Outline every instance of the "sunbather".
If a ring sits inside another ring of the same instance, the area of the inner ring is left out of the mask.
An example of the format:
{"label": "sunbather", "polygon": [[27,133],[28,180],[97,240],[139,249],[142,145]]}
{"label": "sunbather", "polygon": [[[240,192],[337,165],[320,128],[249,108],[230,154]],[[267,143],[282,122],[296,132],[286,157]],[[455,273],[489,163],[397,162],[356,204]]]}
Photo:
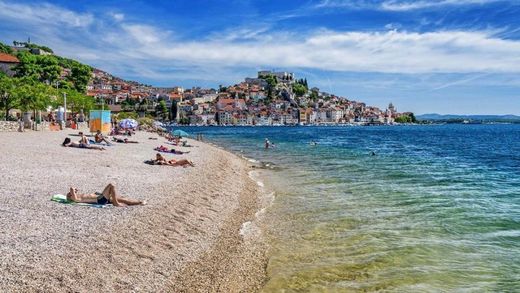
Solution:
{"label": "sunbather", "polygon": [[88,145],[90,144],[88,139],[84,134],[83,132],[79,132],[80,139],[79,143],[82,148],[83,146],[81,145]]}
{"label": "sunbather", "polygon": [[159,153],[156,154],[156,158],[157,159],[153,160],[155,164],[160,165],[179,166],[181,166],[185,168],[189,166],[195,167],[193,166],[195,166],[193,162],[190,161],[185,159],[179,160],[173,160],[175,159],[168,160],[165,158]]}
{"label": "sunbather", "polygon": [[113,137],[113,141],[120,143],[139,143],[136,141],[131,141],[126,138],[122,139],[121,138]]}
{"label": "sunbather", "polygon": [[91,144],[78,143],[72,142],[70,138],[67,137],[62,144],[62,146],[67,147],[71,147],[82,148],[100,150],[105,150],[105,148],[97,146],[89,145]]}
{"label": "sunbather", "polygon": [[160,147],[156,147],[154,150],[163,152],[167,152],[175,154],[186,154],[190,152],[184,152],[179,150],[171,149],[167,147],[161,145]]}
{"label": "sunbather", "polygon": [[96,143],[100,143],[104,142],[108,145],[112,145],[111,144],[103,135],[100,130],[97,130],[96,134],[94,138]]}
{"label": "sunbather", "polygon": [[123,198],[116,193],[115,186],[110,183],[104,189],[101,193],[97,192],[90,194],[79,194],[77,188],[71,187],[67,195],[67,199],[79,203],[83,203],[98,204],[103,205],[111,203],[115,206],[140,205],[144,205],[146,201],[139,201],[139,200]]}
{"label": "sunbather", "polygon": [[181,140],[181,138],[177,136],[175,136],[169,135],[165,137],[171,142],[176,143],[174,144],[179,144]]}

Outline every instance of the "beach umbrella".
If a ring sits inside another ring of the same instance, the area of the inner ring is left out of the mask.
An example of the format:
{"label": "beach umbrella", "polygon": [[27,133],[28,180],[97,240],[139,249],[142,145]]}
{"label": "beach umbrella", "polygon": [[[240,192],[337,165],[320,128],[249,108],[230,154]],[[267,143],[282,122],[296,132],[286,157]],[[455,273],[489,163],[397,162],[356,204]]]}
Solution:
{"label": "beach umbrella", "polygon": [[183,137],[189,137],[190,135],[186,132],[182,130],[176,130],[172,132],[173,137],[174,136]]}
{"label": "beach umbrella", "polygon": [[128,129],[135,128],[138,126],[138,122],[136,120],[132,119],[124,119],[119,122],[119,126],[124,129]]}

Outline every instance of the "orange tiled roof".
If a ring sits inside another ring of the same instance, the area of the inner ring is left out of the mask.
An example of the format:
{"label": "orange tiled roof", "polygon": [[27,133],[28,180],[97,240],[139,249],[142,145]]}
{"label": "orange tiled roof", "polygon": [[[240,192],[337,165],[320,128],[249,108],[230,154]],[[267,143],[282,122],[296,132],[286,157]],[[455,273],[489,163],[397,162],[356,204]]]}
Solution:
{"label": "orange tiled roof", "polygon": [[220,98],[218,101],[219,103],[224,104],[230,104],[234,103],[234,99],[228,98],[230,99],[224,98]]}
{"label": "orange tiled roof", "polygon": [[19,63],[19,62],[18,58],[9,54],[4,53],[0,53],[0,62],[9,63]]}

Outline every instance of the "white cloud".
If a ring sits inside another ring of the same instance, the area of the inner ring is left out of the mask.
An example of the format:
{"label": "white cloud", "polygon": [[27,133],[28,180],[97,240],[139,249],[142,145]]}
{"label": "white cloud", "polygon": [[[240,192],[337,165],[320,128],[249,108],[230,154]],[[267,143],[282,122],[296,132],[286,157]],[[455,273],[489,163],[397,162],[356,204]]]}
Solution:
{"label": "white cloud", "polygon": [[314,7],[319,8],[336,8],[341,7],[353,9],[371,9],[393,11],[406,11],[432,8],[448,6],[477,5],[487,4],[495,2],[504,2],[508,0],[419,0],[415,1],[409,0],[389,0],[379,1],[357,0],[323,0]]}
{"label": "white cloud", "polygon": [[[143,45],[153,45],[163,40],[167,37],[167,33],[160,33],[156,28],[147,25],[133,24],[129,25],[125,24],[121,26],[125,32],[134,40]],[[120,35],[119,38],[124,38],[124,35]]]}
{"label": "white cloud", "polygon": [[119,22],[124,20],[125,16],[123,13],[111,13],[111,17],[112,16],[114,20]]}
{"label": "white cloud", "polygon": [[499,0],[452,0],[430,1],[401,1],[391,0],[389,1],[384,1],[380,6],[383,10],[400,11],[404,11],[422,9],[438,7],[444,6],[477,5],[487,4],[492,2],[496,2]]}
{"label": "white cloud", "polygon": [[0,0],[0,19],[4,21],[8,20],[22,22],[24,21],[32,23],[47,24],[56,24],[65,25],[73,27],[86,27],[93,23],[94,19],[92,15],[87,13],[83,14],[77,13],[48,3],[29,5],[10,3]]}
{"label": "white cloud", "polygon": [[163,62],[175,62],[191,63],[201,66],[219,64],[236,66],[306,68],[340,71],[381,72],[393,73],[468,72],[520,72],[520,41],[496,39],[490,32],[473,32],[451,31],[424,33],[413,33],[392,31],[375,33],[371,32],[344,32],[324,31],[313,33],[302,39],[284,39],[266,38],[270,41],[241,42],[221,42],[213,40],[206,40],[186,42],[171,42],[164,40],[151,44],[142,41],[143,46],[134,49],[146,54],[150,59],[159,59]]}
{"label": "white cloud", "polygon": [[[113,70],[115,74],[126,74],[130,72],[147,72],[148,76],[162,76],[166,78],[170,74],[179,73],[178,68],[186,68],[184,72],[213,71],[217,68],[226,68],[231,71],[235,68],[249,68],[253,71],[258,68],[315,69],[329,71],[399,73],[520,73],[520,40],[500,39],[491,31],[444,31],[420,33],[393,30],[380,32],[330,31],[325,30],[296,34],[286,32],[268,33],[262,27],[249,30],[244,28],[239,35],[232,35],[218,39],[213,34],[203,39],[184,39],[171,32],[149,25],[124,21],[115,24],[112,20],[104,22],[101,16],[96,16],[96,25],[66,28],[58,22],[48,22],[46,26],[37,26],[43,15],[68,14],[67,23],[89,24],[90,14],[80,14],[55,6],[44,5],[48,10],[35,11],[42,7],[39,3],[34,5],[8,4],[0,0],[0,8],[7,6],[12,10],[7,18],[5,10],[0,10],[0,21],[16,23],[19,32],[31,30],[36,37],[32,40],[52,47],[57,53],[89,63],[94,66]],[[29,11],[34,18],[25,16],[22,11]],[[11,36],[14,32],[10,32],[3,37]],[[10,15],[15,9],[19,13]],[[214,79],[223,79],[221,75]],[[246,42],[239,36],[246,37]],[[149,72],[156,71],[156,75]]]}

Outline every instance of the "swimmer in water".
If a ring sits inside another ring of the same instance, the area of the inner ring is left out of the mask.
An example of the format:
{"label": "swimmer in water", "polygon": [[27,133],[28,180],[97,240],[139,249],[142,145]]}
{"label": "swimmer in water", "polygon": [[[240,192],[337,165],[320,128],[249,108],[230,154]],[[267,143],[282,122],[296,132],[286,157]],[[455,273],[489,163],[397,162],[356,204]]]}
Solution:
{"label": "swimmer in water", "polygon": [[265,149],[267,149],[272,146],[271,142],[267,139],[269,138],[265,138]]}

